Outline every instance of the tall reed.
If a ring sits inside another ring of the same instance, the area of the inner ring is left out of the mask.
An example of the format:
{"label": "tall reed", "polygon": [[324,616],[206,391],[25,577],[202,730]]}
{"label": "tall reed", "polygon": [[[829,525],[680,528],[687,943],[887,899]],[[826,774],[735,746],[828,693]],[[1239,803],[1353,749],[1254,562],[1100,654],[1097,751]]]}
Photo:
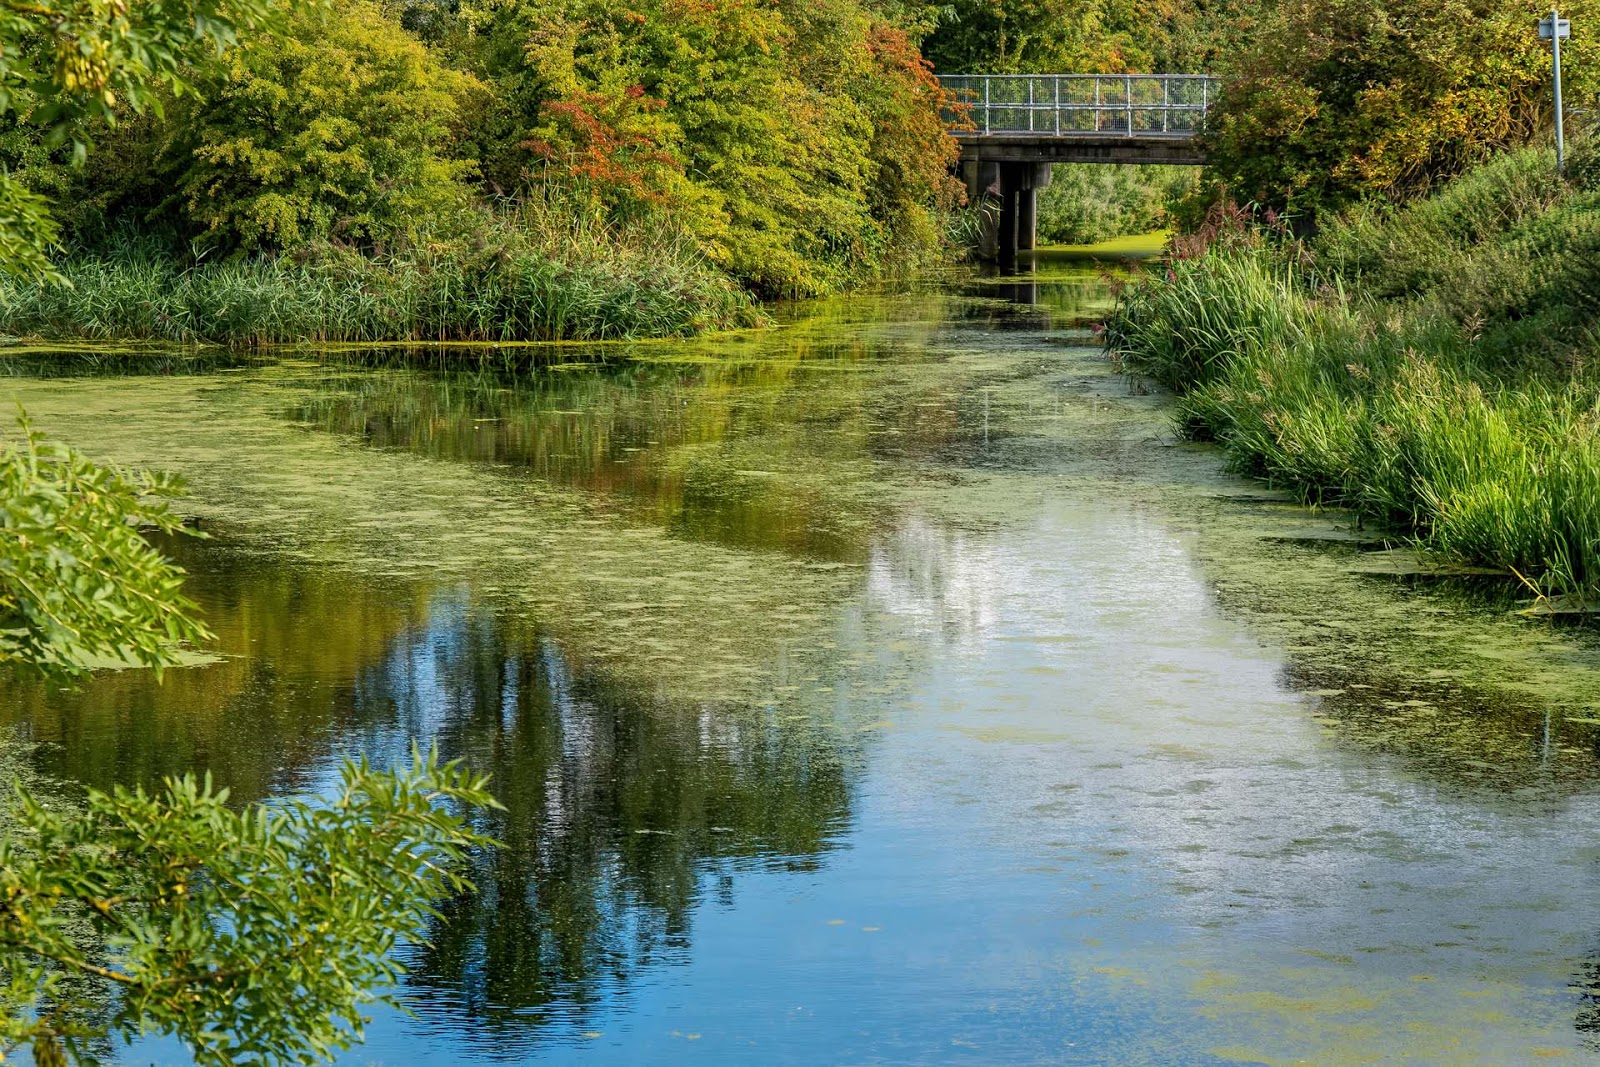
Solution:
{"label": "tall reed", "polygon": [[[1284,255],[1265,245],[1217,247],[1195,258],[1159,266],[1125,288],[1107,325],[1107,340],[1128,371],[1151,376],[1179,394],[1176,418],[1186,433],[1218,440],[1238,469],[1295,489],[1308,500],[1346,505],[1415,536],[1420,543],[1456,558],[1513,571],[1546,593],[1600,596],[1600,378],[1592,367],[1600,286],[1586,192],[1556,190],[1522,158],[1498,162],[1434,198],[1378,221],[1358,218],[1324,234],[1309,257]],[[1451,274],[1439,261],[1499,265],[1489,279]],[[1426,231],[1451,245],[1420,252],[1415,234]],[[1384,255],[1425,257],[1428,267],[1385,262]]]}
{"label": "tall reed", "polygon": [[303,341],[371,342],[401,340],[513,341],[623,339],[689,335],[758,323],[762,313],[751,298],[689,245],[669,234],[652,238],[591,226],[553,211],[485,214],[473,229],[441,240],[422,235],[380,250],[356,250],[325,245],[291,255],[197,262],[158,242],[121,234],[99,250],[64,257],[59,266],[69,285],[35,284],[0,277],[0,332],[45,338],[124,339],[244,346]]}

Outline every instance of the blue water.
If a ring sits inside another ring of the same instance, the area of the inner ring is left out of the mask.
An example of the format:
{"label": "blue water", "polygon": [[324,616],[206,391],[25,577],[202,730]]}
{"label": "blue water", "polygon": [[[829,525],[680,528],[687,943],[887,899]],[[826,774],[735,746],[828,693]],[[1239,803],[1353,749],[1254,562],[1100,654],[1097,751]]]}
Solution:
{"label": "blue water", "polygon": [[[303,371],[264,365],[194,373],[193,386],[121,381],[133,427],[100,448],[154,463],[166,420],[254,403],[292,430],[283,452],[333,443],[338,462],[414,474],[423,502],[401,536],[368,542],[352,517],[295,534],[289,503],[270,534],[229,508],[227,461],[190,458],[198,514],[218,514],[216,541],[173,545],[219,638],[217,661],[176,672],[163,688],[130,671],[96,678],[76,694],[12,685],[0,710],[36,741],[41,771],[99,787],[204,766],[248,800],[325,787],[346,755],[398,759],[417,738],[492,774],[507,811],[490,829],[510,847],[474,858],[478,894],[449,902],[398,995],[412,1015],[381,1007],[348,1064],[514,1063],[916,1064],[1503,1063],[1591,1059],[1600,885],[1593,727],[1565,722],[1600,661],[1585,633],[1529,632],[1487,591],[1376,579],[1355,567],[1369,547],[1338,514],[1310,514],[1222,472],[1218,455],[1173,440],[1161,398],[1123,383],[1095,349],[1075,309],[1102,284],[1082,272],[1029,291],[1031,310],[973,296],[843,306],[739,350],[749,372],[626,361],[513,379],[416,366]],[[39,379],[16,386],[47,424],[95,440],[72,404],[104,380]],[[599,502],[593,533],[544,533],[535,552],[495,508],[544,530],[570,502]],[[494,514],[511,562],[458,561],[457,536]],[[822,576],[804,603],[760,599],[795,565]],[[187,1063],[176,1046],[155,1037],[121,1053],[128,1063]],[[607,542],[568,591],[556,570],[593,538]],[[610,549],[631,531],[667,536],[645,554]],[[269,427],[238,432],[240,450],[278,439]],[[809,364],[761,369],[805,345]]]}

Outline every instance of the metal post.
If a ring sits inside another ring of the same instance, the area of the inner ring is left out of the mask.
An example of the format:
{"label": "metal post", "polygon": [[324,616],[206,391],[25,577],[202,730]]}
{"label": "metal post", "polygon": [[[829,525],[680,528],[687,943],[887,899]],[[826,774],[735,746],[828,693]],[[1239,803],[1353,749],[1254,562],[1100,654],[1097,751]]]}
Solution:
{"label": "metal post", "polygon": [[1196,126],[1203,128],[1205,124],[1205,120],[1209,109],[1209,78],[1203,78],[1201,83],[1202,85],[1202,105],[1200,119]]}
{"label": "metal post", "polygon": [[990,134],[990,80],[988,76],[984,76],[984,130],[985,134]]}
{"label": "metal post", "polygon": [[1061,100],[1060,96],[1061,80],[1059,76],[1053,76],[1054,121],[1056,136],[1061,135]]}
{"label": "metal post", "polygon": [[1570,35],[1570,23],[1560,18],[1558,10],[1553,7],[1548,17],[1538,22],[1538,34],[1541,40],[1550,40],[1552,47],[1552,61],[1557,173],[1561,173],[1564,168],[1564,148],[1563,109],[1561,79],[1560,40]]}
{"label": "metal post", "polygon": [[1558,175],[1564,171],[1564,140],[1562,90],[1561,81],[1560,21],[1558,11],[1553,7],[1550,16],[1552,28],[1553,78],[1555,121],[1556,155],[1556,167]]}
{"label": "metal post", "polygon": [[1028,88],[1028,128],[1030,133],[1034,132],[1034,109],[1035,105],[1034,92],[1034,83],[1033,79],[1030,75],[1027,80]]}
{"label": "metal post", "polygon": [[1134,133],[1133,121],[1132,78],[1128,75],[1124,75],[1126,135],[1132,137]]}
{"label": "metal post", "polygon": [[1100,132],[1101,128],[1101,80],[1097,75],[1094,79],[1094,126],[1095,132]]}
{"label": "metal post", "polygon": [[1170,99],[1170,77],[1162,77],[1163,94],[1162,117],[1162,132],[1165,133],[1169,132]]}

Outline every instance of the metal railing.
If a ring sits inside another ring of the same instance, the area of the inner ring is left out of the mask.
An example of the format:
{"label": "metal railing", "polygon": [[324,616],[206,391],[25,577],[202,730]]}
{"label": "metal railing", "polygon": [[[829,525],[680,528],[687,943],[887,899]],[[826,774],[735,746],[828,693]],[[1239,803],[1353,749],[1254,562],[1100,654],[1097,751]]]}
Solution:
{"label": "metal railing", "polygon": [[939,80],[957,107],[946,110],[946,119],[957,134],[1059,136],[1100,134],[1134,137],[1193,137],[1201,131],[1218,79],[1203,75],[944,75]]}

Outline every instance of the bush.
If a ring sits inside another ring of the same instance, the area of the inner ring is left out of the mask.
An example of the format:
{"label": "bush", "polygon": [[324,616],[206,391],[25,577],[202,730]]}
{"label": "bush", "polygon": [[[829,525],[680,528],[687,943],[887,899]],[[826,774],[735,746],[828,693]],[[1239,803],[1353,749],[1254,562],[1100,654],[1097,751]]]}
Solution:
{"label": "bush", "polygon": [[1436,194],[1396,208],[1365,204],[1330,222],[1314,242],[1321,268],[1379,298],[1410,296],[1432,288],[1447,278],[1460,278],[1462,255],[1508,236],[1529,220],[1539,217],[1566,194],[1567,188],[1555,171],[1553,150],[1528,150],[1504,153],[1443,186]]}
{"label": "bush", "polygon": [[470,164],[451,158],[454,127],[466,98],[481,88],[474,78],[448,68],[368,0],[341,0],[339,4],[299,8],[285,34],[247,40],[201,84],[202,97],[185,99],[174,114],[166,163],[190,222],[202,228],[215,243],[227,249],[291,249],[314,239],[372,244],[464,204]]}
{"label": "bush", "polygon": [[[1225,80],[1219,106],[1209,119],[1210,165],[1235,197],[1309,216],[1329,214],[1371,196],[1404,196],[1427,190],[1502,149],[1549,136],[1548,52],[1531,31],[1532,14],[1524,5],[1496,0],[1289,0],[1274,7],[1224,68]],[[1572,100],[1593,96],[1600,68],[1587,60],[1588,44],[1572,39],[1567,89]],[[1578,0],[1569,12],[1575,23],[1600,14]]]}

